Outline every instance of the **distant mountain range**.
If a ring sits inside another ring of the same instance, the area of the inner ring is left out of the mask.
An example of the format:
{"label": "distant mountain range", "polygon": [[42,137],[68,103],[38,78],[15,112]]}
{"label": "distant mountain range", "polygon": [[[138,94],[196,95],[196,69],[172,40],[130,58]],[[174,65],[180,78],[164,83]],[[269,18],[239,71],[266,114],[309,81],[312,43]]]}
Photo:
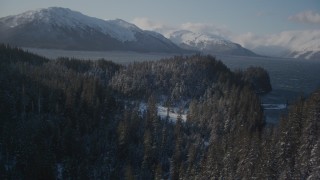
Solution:
{"label": "distant mountain range", "polygon": [[26,47],[46,48],[76,50],[99,50],[97,51],[112,50],[135,51],[142,52],[183,52],[185,51],[173,43],[162,35],[158,33],[150,31],[145,31],[134,25],[120,19],[114,20],[103,20],[87,16],[66,8],[51,7],[53,8],[42,9],[26,12],[18,15],[5,17],[0,19],[0,42]]}
{"label": "distant mountain range", "polygon": [[[302,45],[299,47],[293,47],[289,48],[281,46],[260,46],[253,48],[249,48],[253,51],[259,54],[269,56],[275,57],[290,58],[302,59],[311,60],[320,60],[320,48],[317,49],[316,46],[310,46],[310,44],[308,43],[303,45]],[[320,43],[320,40],[318,40],[319,41]]]}
{"label": "distant mountain range", "polygon": [[[143,30],[135,25],[120,19],[112,20],[104,20],[87,16],[75,11],[66,8],[54,7],[41,9],[26,12],[21,14],[0,18],[0,43],[7,43],[18,46],[25,47],[55,49],[97,51],[110,51],[114,50],[119,51],[154,52],[174,53],[201,52],[207,54],[222,54],[244,56],[260,56],[255,53],[269,56],[288,57],[310,59],[320,59],[320,46],[319,39],[313,39],[304,44],[295,44],[295,48],[283,46],[277,46],[273,45],[269,46],[263,44],[258,46],[247,49],[236,43],[216,35],[210,34],[197,33],[186,30],[178,30],[165,35],[166,37],[161,34],[154,31]],[[292,44],[290,40],[287,45]],[[292,36],[292,40],[297,39]]]}
{"label": "distant mountain range", "polygon": [[301,59],[316,60],[320,60],[320,51],[294,51],[292,52],[287,55],[286,56],[286,57],[295,58]]}
{"label": "distant mountain range", "polygon": [[310,30],[308,31],[294,31],[284,32],[280,34],[272,36],[263,40],[264,39],[259,39],[260,43],[256,43],[255,45],[247,45],[246,47],[259,54],[264,55],[278,57],[293,58],[313,60],[320,60],[320,30]]}
{"label": "distant mountain range", "polygon": [[248,56],[257,56],[257,54],[256,54],[240,45],[225,39],[219,36],[215,35],[211,35],[199,33],[195,33],[187,30],[180,30],[171,33],[166,37],[170,39],[170,40],[178,45],[182,48],[186,49],[195,50],[205,53],[212,54],[227,54],[231,55]]}
{"label": "distant mountain range", "polygon": [[255,54],[237,44],[217,36],[200,34],[185,30],[173,32],[168,39],[161,34],[156,32],[143,30],[132,24],[120,19],[112,20],[104,20],[84,15],[80,13],[66,8],[52,7],[52,8],[33,10],[17,15],[0,18],[0,42],[25,47],[44,48],[74,50],[91,50],[100,51],[117,50],[124,51],[182,53],[185,52],[200,52],[214,54],[226,54],[250,56]]}

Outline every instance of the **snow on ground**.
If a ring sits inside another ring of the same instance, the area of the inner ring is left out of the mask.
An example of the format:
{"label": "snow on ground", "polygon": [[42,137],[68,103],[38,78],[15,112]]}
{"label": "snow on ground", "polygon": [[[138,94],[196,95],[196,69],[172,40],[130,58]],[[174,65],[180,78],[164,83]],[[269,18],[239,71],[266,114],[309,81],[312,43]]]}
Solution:
{"label": "snow on ground", "polygon": [[287,104],[262,104],[263,108],[267,110],[277,110],[286,109],[287,108]]}
{"label": "snow on ground", "polygon": [[207,50],[211,48],[213,47],[211,46],[218,46],[216,45],[223,47],[237,48],[237,47],[234,43],[219,36],[211,34],[206,34],[196,33],[186,30],[179,30],[181,31],[176,31],[167,35],[167,39],[168,38],[173,42],[177,44],[186,44],[192,47],[194,47],[201,50]]}
{"label": "snow on ground", "polygon": [[[179,108],[176,107],[170,108],[169,113],[168,115],[168,107],[164,107],[164,106],[158,104],[157,107],[158,117],[159,115],[162,120],[166,119],[169,114],[169,121],[170,121],[174,123],[177,121],[179,114]],[[141,113],[145,112],[147,111],[147,107],[145,103],[140,103],[140,105],[139,109]],[[187,110],[182,110],[181,114],[181,118],[183,122],[185,122],[187,118]]]}
{"label": "snow on ground", "polygon": [[[174,108],[169,110],[169,120],[172,122],[176,122],[178,118],[179,114],[179,110],[178,108]],[[168,112],[168,108],[166,107],[160,106],[158,105],[157,107],[158,111],[158,115],[163,119],[167,118]],[[182,112],[181,113],[181,117],[182,121],[186,122],[187,114],[185,110]]]}

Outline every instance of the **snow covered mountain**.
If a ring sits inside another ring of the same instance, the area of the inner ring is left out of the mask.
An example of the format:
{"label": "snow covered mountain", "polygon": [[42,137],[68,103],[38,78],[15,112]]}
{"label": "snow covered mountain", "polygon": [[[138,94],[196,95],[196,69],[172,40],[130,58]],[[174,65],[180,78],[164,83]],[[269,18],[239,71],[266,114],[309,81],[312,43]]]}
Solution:
{"label": "snow covered mountain", "polygon": [[124,50],[146,52],[181,52],[183,50],[160,34],[155,32],[145,31],[132,24],[120,19],[112,20],[104,20],[84,15],[79,12],[73,11],[66,8],[52,7],[45,9],[41,9],[30,11],[17,15],[0,18],[0,42],[26,47],[47,48],[63,49],[82,50]]}
{"label": "snow covered mountain", "polygon": [[285,57],[290,57],[304,59],[316,60],[320,60],[320,39],[315,39],[303,44],[297,48],[292,49],[291,52]]}
{"label": "snow covered mountain", "polygon": [[292,58],[302,59],[311,60],[320,60],[320,41],[319,39],[317,40],[311,41],[304,43],[303,43],[296,45],[285,45],[287,46],[281,45],[262,45],[252,48],[248,48],[255,52],[263,55],[275,57]]}
{"label": "snow covered mountain", "polygon": [[314,60],[320,60],[320,51],[301,51],[299,52],[296,51],[292,52],[285,57],[288,57],[301,59]]}
{"label": "snow covered mountain", "polygon": [[170,39],[170,40],[180,46],[181,48],[193,50],[197,50],[205,53],[214,54],[225,54],[234,55],[253,56],[257,56],[257,55],[249,50],[242,47],[241,45],[234,43],[219,36],[206,34],[196,33],[186,30],[180,30],[171,33],[166,37]]}
{"label": "snow covered mountain", "polygon": [[244,37],[238,39],[243,46],[259,54],[269,56],[275,57],[296,58],[301,59],[320,60],[320,30],[298,30],[294,31],[284,31],[280,33],[262,36],[249,35],[245,35]]}

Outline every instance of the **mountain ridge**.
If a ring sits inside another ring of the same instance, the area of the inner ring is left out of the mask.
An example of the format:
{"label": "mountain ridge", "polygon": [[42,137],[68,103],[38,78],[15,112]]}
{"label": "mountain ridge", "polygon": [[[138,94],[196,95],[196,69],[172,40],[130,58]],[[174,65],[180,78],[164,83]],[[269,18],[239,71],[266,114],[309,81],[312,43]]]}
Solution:
{"label": "mountain ridge", "polygon": [[211,54],[227,54],[231,55],[250,56],[260,56],[238,44],[228,40],[222,37],[212,34],[197,33],[187,30],[180,30],[169,33],[166,37],[182,48],[187,49],[200,51],[204,53]]}
{"label": "mountain ridge", "polygon": [[20,46],[40,48],[48,48],[72,50],[127,50],[143,52],[185,52],[181,48],[176,45],[159,33],[153,32],[145,31],[132,24],[120,19],[112,20],[104,20],[84,15],[82,13],[65,8],[55,7],[33,10],[16,15],[0,18],[0,42],[7,43]]}
{"label": "mountain ridge", "polygon": [[286,56],[290,57],[299,58],[310,60],[313,60],[320,59],[320,40],[318,39],[314,39],[310,41],[301,45],[299,48],[292,49],[290,53]]}
{"label": "mountain ridge", "polygon": [[310,60],[320,60],[320,30],[306,30],[304,31],[290,31],[284,32],[270,36],[261,37],[257,37],[257,39],[253,39],[242,42],[245,47],[259,54],[274,57],[288,58],[292,58]]}

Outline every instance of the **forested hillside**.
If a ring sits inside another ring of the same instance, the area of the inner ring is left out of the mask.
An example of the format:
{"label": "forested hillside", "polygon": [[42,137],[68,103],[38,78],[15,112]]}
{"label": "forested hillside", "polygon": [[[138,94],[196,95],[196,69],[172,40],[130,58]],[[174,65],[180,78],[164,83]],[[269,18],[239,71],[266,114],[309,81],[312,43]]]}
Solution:
{"label": "forested hillside", "polygon": [[[270,127],[265,123],[258,93],[270,91],[269,75],[264,69],[252,67],[244,71],[233,72],[213,57],[196,55],[188,57],[176,57],[155,62],[134,63],[127,66],[121,66],[105,60],[92,61],[63,58],[50,60],[1,44],[0,49],[0,179],[217,179],[221,178],[226,179],[319,179],[320,115],[320,91],[314,93],[307,99],[300,98],[295,105],[291,105],[288,115],[283,117],[277,127]],[[160,104],[170,108],[176,105],[182,111],[187,111],[187,118],[185,122],[179,114],[175,122],[169,121],[169,117],[164,118],[158,117],[157,106]],[[145,110],[140,108],[141,103],[147,104]]]}
{"label": "forested hillside", "polygon": [[233,73],[220,61],[211,56],[207,56],[193,55],[194,56],[186,57],[178,56],[173,58],[161,60],[162,61],[136,63],[130,64],[127,68],[123,68],[113,76],[110,86],[127,97],[142,98],[148,97],[152,94],[159,96],[163,95],[167,98],[173,101],[186,100],[194,98],[198,99],[210,88],[220,89],[221,90],[233,85],[241,87],[241,88],[246,85],[251,89],[257,92],[268,92],[272,90],[270,82],[269,75],[263,68],[257,67],[251,67],[244,71],[237,71],[237,73]]}

